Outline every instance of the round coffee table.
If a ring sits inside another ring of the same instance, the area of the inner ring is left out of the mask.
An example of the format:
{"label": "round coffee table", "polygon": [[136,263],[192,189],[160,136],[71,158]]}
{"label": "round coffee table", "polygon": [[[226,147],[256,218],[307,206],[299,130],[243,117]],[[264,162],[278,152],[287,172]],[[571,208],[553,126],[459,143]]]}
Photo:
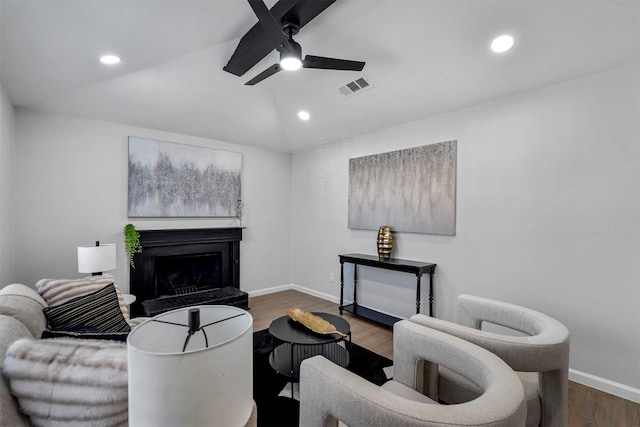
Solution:
{"label": "round coffee table", "polygon": [[293,382],[298,381],[300,365],[304,359],[318,355],[323,356],[340,366],[346,367],[350,362],[349,352],[351,344],[351,335],[349,323],[339,316],[327,313],[314,312],[314,314],[333,324],[337,330],[347,335],[348,341],[341,334],[317,334],[286,316],[281,317],[273,321],[269,328],[269,332],[273,339],[273,349],[269,357],[270,364],[276,372],[291,379],[293,394]]}

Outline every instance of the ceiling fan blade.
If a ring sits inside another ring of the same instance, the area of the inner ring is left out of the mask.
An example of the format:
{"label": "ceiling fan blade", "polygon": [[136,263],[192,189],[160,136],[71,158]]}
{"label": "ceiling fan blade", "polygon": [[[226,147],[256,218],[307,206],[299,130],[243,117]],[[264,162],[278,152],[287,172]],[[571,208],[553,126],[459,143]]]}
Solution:
{"label": "ceiling fan blade", "polygon": [[306,55],[303,63],[303,67],[306,68],[325,69],[332,70],[360,71],[365,67],[365,62],[332,58],[323,57],[310,55]]}
{"label": "ceiling fan blade", "polygon": [[[299,0],[284,17],[287,17],[296,21],[301,28],[334,3],[337,0]],[[278,17],[274,14],[273,8],[271,11],[278,21]]]}
{"label": "ceiling fan blade", "polygon": [[276,49],[280,52],[293,52],[293,48],[289,42],[287,36],[283,33],[281,25],[270,12],[262,0],[248,0],[248,1],[264,30],[267,36],[271,41]]}
{"label": "ceiling fan blade", "polygon": [[245,85],[254,85],[269,77],[274,74],[275,74],[281,70],[282,68],[279,64],[275,64],[270,67],[266,69],[252,79],[245,83]]}
{"label": "ceiling fan blade", "polygon": [[228,62],[222,69],[237,76],[242,76],[253,67],[261,60],[274,50],[274,47],[270,40],[264,36],[264,31],[260,23],[256,23],[254,27],[243,36]]}

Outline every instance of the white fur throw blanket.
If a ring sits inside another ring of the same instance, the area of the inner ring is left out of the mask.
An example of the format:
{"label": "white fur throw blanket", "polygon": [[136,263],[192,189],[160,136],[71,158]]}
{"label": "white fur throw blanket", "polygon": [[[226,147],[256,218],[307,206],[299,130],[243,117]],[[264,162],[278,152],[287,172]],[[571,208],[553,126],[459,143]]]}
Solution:
{"label": "white fur throw blanket", "polygon": [[29,416],[32,424],[38,426],[126,426],[128,422],[127,357],[126,344],[114,341],[61,339],[36,340],[32,339],[22,339],[13,343],[7,351],[2,367],[4,375],[9,381],[11,391],[17,398],[22,411]]}

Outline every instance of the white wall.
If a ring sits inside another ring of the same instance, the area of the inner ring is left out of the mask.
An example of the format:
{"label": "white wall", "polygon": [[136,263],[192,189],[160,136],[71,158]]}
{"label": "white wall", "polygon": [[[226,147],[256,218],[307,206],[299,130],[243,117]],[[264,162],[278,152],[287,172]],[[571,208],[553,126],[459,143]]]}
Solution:
{"label": "white wall", "polygon": [[[355,252],[376,254],[375,242],[376,232],[347,229],[348,163],[350,158],[449,140],[458,140],[457,199],[457,236],[396,233],[393,257],[437,263],[435,291],[437,317],[455,320],[455,296],[468,293],[528,306],[557,318],[569,328],[571,335],[571,368],[576,379],[595,375],[600,383],[612,381],[619,390],[627,385],[637,399],[640,383],[640,149],[640,67],[636,64],[511,98],[293,154],[293,283],[317,293],[339,296],[339,254]],[[399,316],[408,317],[414,309],[415,277],[370,269],[360,269],[359,301]],[[335,273],[335,283],[328,280]]]}
{"label": "white wall", "polygon": [[13,243],[13,234],[12,230],[13,220],[13,194],[14,178],[13,174],[14,170],[13,163],[15,142],[14,111],[9,99],[8,95],[0,81],[0,284],[4,285],[13,281],[14,273],[13,258],[14,260]]}
{"label": "white wall", "polygon": [[[16,216],[15,220],[16,234],[15,250],[16,280],[29,285],[44,277],[55,278],[78,277],[76,247],[95,242],[116,242],[118,251],[118,268],[113,272],[124,291],[129,290],[129,272],[123,244],[123,226],[130,222],[140,229],[184,228],[245,226],[241,248],[241,289],[248,291],[291,283],[290,257],[291,253],[291,155],[205,139],[104,122],[16,109]],[[127,182],[128,136],[137,136],[179,143],[233,151],[242,153],[242,196],[244,204],[242,225],[235,219],[140,219],[127,217]]]}

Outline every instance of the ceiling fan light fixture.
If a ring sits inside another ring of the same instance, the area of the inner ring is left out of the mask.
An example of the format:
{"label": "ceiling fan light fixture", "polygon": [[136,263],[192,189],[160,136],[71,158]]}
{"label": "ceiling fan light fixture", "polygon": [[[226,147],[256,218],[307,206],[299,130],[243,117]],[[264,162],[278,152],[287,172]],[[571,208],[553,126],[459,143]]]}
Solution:
{"label": "ceiling fan light fixture", "polygon": [[290,71],[300,69],[302,65],[302,48],[298,43],[291,39],[289,39],[289,43],[293,49],[293,52],[281,52],[280,57],[280,66],[284,69]]}
{"label": "ceiling fan light fixture", "polygon": [[302,64],[301,60],[293,56],[287,56],[289,57],[285,57],[281,58],[280,62],[280,66],[284,69],[290,71],[292,71],[297,70],[301,68]]}

